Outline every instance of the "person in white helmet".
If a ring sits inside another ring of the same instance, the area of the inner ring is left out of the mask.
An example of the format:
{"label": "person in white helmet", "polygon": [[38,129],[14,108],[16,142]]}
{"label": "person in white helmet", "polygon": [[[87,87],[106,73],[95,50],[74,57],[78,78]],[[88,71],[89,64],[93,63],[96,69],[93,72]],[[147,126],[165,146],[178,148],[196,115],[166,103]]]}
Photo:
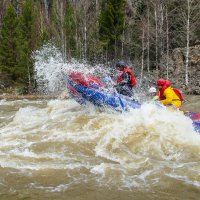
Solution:
{"label": "person in white helmet", "polygon": [[151,100],[155,101],[159,100],[159,95],[155,87],[150,87],[148,92],[150,97],[151,97]]}

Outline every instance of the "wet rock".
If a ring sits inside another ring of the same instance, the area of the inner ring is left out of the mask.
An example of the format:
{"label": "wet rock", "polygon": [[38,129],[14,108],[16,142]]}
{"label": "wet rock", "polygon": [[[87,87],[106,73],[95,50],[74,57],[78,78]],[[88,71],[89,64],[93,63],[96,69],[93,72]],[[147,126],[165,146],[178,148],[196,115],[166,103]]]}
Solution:
{"label": "wet rock", "polygon": [[[173,86],[182,89],[185,93],[192,94],[196,94],[200,95],[200,42],[197,42],[195,46],[191,47],[190,46],[189,57],[188,74],[189,82],[189,83],[186,87],[185,82],[185,75],[186,55],[186,48],[178,48],[174,49],[169,57],[169,67],[168,69],[169,79],[172,83]],[[160,77],[166,78],[167,74],[166,66],[162,65],[160,67]],[[162,62],[166,64],[166,55],[164,55],[163,58]]]}

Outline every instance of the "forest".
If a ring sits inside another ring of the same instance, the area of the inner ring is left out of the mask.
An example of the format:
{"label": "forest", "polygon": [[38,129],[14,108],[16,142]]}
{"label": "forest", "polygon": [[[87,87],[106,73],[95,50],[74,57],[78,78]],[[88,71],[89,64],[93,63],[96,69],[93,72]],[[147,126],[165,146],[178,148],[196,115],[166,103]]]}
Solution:
{"label": "forest", "polygon": [[184,65],[184,84],[189,86],[190,82],[189,69],[190,63],[190,47],[197,43],[200,39],[200,0],[0,0],[0,89],[5,90],[8,88],[18,88],[27,93],[32,93],[37,89],[37,85],[34,79],[34,61],[32,56],[33,52],[45,44],[51,42],[57,46],[62,53],[63,59],[67,62],[73,59],[90,63],[113,63],[120,59],[122,59],[129,63],[133,63],[142,78],[144,73],[148,74],[152,72],[158,74],[164,69],[167,79],[170,66],[169,58],[174,49],[179,48],[185,48]]}

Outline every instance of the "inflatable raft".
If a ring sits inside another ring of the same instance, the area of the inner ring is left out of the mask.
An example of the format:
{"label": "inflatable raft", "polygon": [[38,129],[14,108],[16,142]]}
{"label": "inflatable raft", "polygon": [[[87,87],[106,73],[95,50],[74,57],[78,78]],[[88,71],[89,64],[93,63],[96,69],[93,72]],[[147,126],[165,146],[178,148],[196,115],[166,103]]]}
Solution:
{"label": "inflatable raft", "polygon": [[[79,104],[85,104],[89,102],[97,106],[111,108],[117,111],[127,111],[131,108],[132,109],[137,109],[141,107],[141,103],[131,98],[117,93],[113,86],[112,88],[111,86],[109,90],[106,86],[106,84],[103,84],[96,76],[90,75],[85,76],[83,73],[77,72],[71,72],[66,76],[67,84],[67,88],[72,98],[76,100]],[[197,132],[200,132],[200,113],[188,112],[186,112],[185,115],[192,119],[194,127]]]}

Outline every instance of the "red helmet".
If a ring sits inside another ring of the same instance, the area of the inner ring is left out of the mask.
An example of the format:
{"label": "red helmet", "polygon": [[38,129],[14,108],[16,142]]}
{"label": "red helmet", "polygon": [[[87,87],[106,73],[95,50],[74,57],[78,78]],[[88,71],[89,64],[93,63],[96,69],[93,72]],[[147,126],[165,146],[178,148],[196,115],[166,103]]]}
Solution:
{"label": "red helmet", "polygon": [[165,86],[168,87],[171,85],[170,81],[166,80]]}
{"label": "red helmet", "polygon": [[165,86],[163,85],[167,86],[170,86],[171,82],[170,84],[170,81],[166,80],[161,78],[162,79],[158,79],[157,82],[157,86]]}
{"label": "red helmet", "polygon": [[158,79],[157,82],[157,86],[164,86],[166,82],[166,80],[161,78],[162,79]]}

